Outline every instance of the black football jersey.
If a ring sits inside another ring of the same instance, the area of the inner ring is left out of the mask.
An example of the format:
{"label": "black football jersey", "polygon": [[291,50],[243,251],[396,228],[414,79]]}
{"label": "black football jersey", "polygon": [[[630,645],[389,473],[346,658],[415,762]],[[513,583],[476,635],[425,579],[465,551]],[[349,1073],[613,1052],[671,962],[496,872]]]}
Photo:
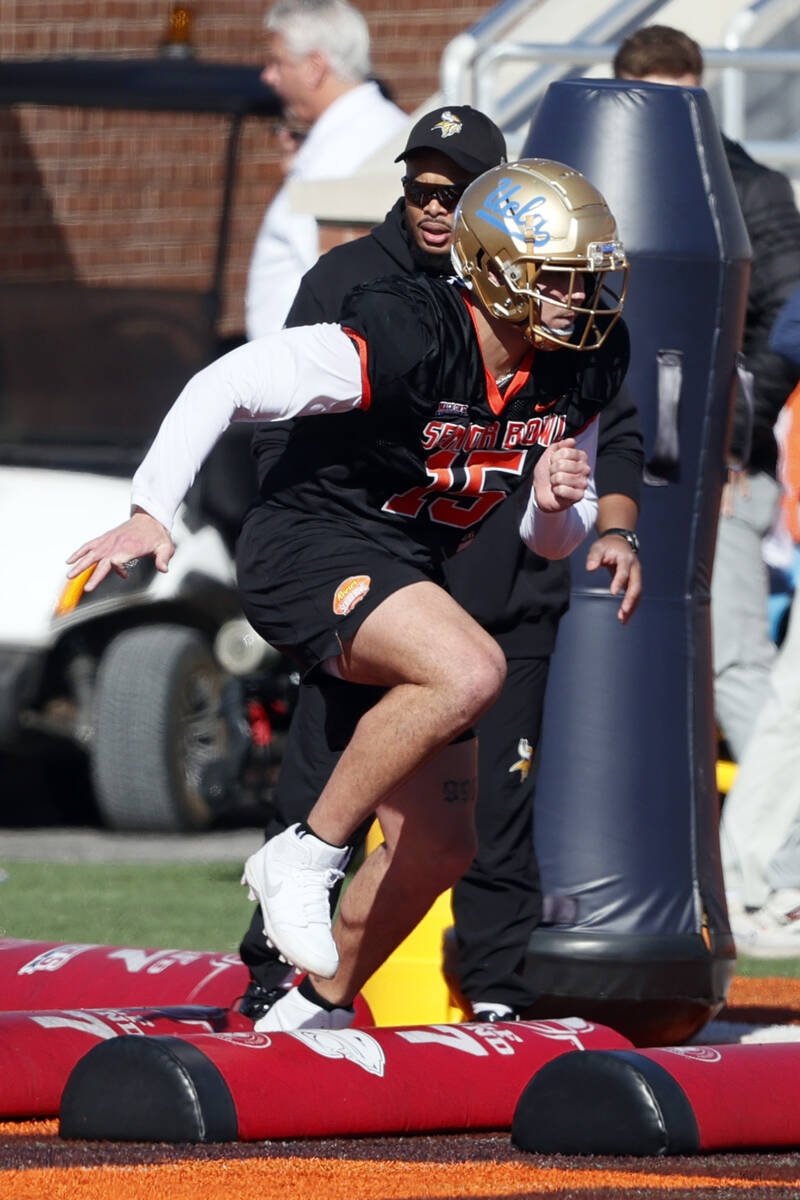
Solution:
{"label": "black football jersey", "polygon": [[550,443],[581,432],[620,388],[627,364],[627,333],[619,322],[599,352],[531,351],[502,392],[484,365],[473,321],[468,291],[456,281],[415,276],[394,278],[357,287],[345,302],[340,321],[361,355],[365,395],[361,409],[342,414],[307,417],[295,421],[285,452],[266,477],[262,490],[265,502],[341,519],[397,553],[447,558],[471,539],[490,512],[530,479],[536,461]]}

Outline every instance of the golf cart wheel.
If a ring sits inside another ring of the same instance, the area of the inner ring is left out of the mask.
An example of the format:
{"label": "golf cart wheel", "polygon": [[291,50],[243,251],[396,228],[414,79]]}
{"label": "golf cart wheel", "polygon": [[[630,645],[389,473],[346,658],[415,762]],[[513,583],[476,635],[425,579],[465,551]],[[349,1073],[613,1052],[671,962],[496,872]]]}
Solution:
{"label": "golf cart wheel", "polygon": [[201,791],[204,767],[227,752],[227,732],[219,711],[224,677],[201,635],[178,625],[158,625],[129,630],[112,640],[101,660],[97,680],[92,775],[97,805],[105,824],[110,828],[146,831],[178,831],[203,829],[210,823],[212,812]]}

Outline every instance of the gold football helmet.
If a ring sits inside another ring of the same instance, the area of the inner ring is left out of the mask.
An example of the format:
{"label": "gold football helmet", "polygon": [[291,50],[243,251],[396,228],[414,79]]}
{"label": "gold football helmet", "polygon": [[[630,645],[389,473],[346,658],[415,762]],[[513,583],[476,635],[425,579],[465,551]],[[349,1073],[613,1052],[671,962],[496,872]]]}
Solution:
{"label": "gold football helmet", "polygon": [[[591,350],[600,346],[621,314],[627,287],[628,266],[624,248],[618,238],[615,220],[601,194],[581,173],[563,164],[546,159],[527,159],[495,167],[477,178],[463,193],[455,213],[452,258],[457,275],[475,291],[491,315],[516,323],[526,322],[525,337],[537,347]],[[561,329],[549,328],[542,320],[542,305],[545,301],[574,316],[574,322],[560,321]],[[605,278],[614,272],[613,286]]]}

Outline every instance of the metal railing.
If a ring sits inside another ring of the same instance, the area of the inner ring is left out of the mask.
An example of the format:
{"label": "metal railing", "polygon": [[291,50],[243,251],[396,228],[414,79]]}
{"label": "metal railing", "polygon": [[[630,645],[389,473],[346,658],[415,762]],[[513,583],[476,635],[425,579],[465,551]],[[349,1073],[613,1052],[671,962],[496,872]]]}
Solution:
{"label": "metal railing", "polygon": [[[573,43],[568,46],[539,43],[500,42],[483,52],[480,58],[480,69],[475,72],[476,87],[473,102],[475,106],[491,115],[502,128],[514,132],[527,122],[542,91],[537,73],[536,86],[519,86],[504,96],[497,94],[496,79],[500,67],[511,61],[520,61],[559,65],[569,69],[552,72],[554,78],[562,78],[574,73],[582,65],[595,66],[612,61],[618,44],[592,45]],[[714,48],[702,51],[706,67],[751,71],[758,70],[792,72],[800,72],[800,50],[749,49],[732,50]],[[749,151],[762,159],[794,164],[800,163],[800,139],[748,142]],[[731,136],[741,135],[740,129],[723,111],[720,123]]]}
{"label": "metal railing", "polygon": [[[440,87],[447,103],[475,103],[473,80],[487,51],[512,28],[545,4],[547,0],[504,0],[467,31],[453,39],[444,50],[440,66]],[[597,42],[615,36],[621,39],[663,6],[666,0],[616,0],[601,16],[588,24],[581,33],[582,40],[587,43]],[[543,91],[550,79],[539,89]]]}
{"label": "metal railing", "polygon": [[[543,4],[545,0],[506,0],[446,48],[441,65],[441,89],[447,103],[470,103],[491,115],[506,133],[512,150],[514,135],[525,128],[540,97],[552,80],[584,74],[581,68],[608,70],[621,40],[662,8],[666,0],[619,0],[583,29],[579,40],[564,44],[504,40],[509,31]],[[745,140],[746,76],[754,71],[800,73],[800,49],[761,48],[800,13],[799,0],[754,0],[731,19],[721,48],[703,49],[704,62],[709,71],[720,70],[718,113],[721,126],[732,139]],[[759,160],[792,168],[800,166],[800,137],[746,140],[747,149]],[[515,62],[530,65],[524,75],[502,91],[500,74]]]}
{"label": "metal railing", "polygon": [[[737,13],[731,21],[723,39],[725,51],[738,52],[756,40],[761,46],[781,31],[789,21],[797,17],[799,10],[797,0],[756,0]],[[735,63],[729,62],[724,65],[721,82],[721,123],[730,137],[741,141],[745,136],[746,91],[745,84],[745,72]]]}

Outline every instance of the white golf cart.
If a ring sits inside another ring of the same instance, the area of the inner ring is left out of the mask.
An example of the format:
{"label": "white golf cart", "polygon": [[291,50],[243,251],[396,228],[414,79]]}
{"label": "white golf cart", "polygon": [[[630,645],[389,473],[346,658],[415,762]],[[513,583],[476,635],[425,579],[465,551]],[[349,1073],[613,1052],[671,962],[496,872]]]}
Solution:
{"label": "white golf cart", "polygon": [[0,106],[27,104],[213,114],[227,121],[214,277],[206,291],[138,286],[121,275],[115,286],[90,286],[81,280],[0,283],[0,538],[5,575],[0,593],[0,753],[49,755],[77,745],[88,756],[96,806],[105,825],[119,829],[177,830],[202,829],[242,804],[265,799],[295,681],[289,663],[253,633],[242,616],[236,596],[232,550],[236,526],[255,485],[243,429],[222,441],[181,509],[175,533],[176,553],[167,575],[158,574],[149,560],[136,564],[125,581],[114,575],[90,595],[66,584],[64,557],[87,537],[128,516],[130,477],[165,411],[190,375],[221,352],[217,330],[240,129],[245,116],[277,116],[280,104],[254,68],[175,60],[74,60],[5,62],[0,77]]}

